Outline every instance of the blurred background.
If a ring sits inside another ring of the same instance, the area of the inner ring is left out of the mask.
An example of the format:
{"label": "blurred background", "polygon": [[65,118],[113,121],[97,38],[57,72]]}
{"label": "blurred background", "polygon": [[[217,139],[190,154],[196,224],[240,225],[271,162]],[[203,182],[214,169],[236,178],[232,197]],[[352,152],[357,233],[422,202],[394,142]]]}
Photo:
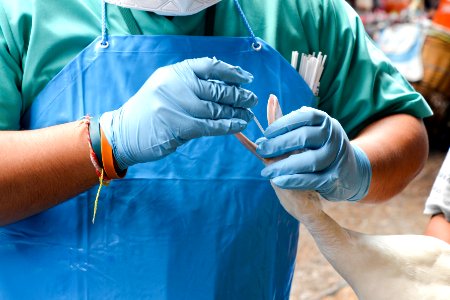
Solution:
{"label": "blurred background", "polygon": [[[332,203],[323,201],[324,210],[341,225],[353,230],[371,234],[422,234],[430,217],[423,215],[424,204],[441,165],[450,146],[450,0],[348,0],[361,17],[367,32],[377,45],[392,61],[394,65],[425,98],[434,112],[434,116],[426,119],[425,124],[428,132],[430,145],[430,156],[424,169],[406,189],[387,203],[374,205],[346,203]],[[306,229],[301,227],[300,239],[291,295],[291,300],[357,300],[356,296],[348,285],[334,270],[320,253]]]}
{"label": "blurred background", "polygon": [[425,120],[430,139],[431,148],[436,150],[447,151],[450,145],[450,11],[450,0],[353,0],[349,2],[360,15],[367,32],[379,47],[391,60],[397,68],[426,99],[436,115]]}

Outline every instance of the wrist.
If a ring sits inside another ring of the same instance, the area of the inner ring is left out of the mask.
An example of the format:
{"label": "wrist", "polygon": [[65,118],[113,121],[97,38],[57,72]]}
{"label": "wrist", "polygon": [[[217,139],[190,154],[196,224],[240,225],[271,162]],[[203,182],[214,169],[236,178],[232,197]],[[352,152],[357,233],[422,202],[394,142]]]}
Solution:
{"label": "wrist", "polygon": [[359,188],[353,196],[347,199],[349,201],[358,201],[362,199],[367,196],[369,189],[371,181],[372,175],[372,170],[369,158],[367,156],[363,150],[356,145],[352,145],[354,152],[355,157],[358,170],[358,174],[360,179],[360,183]]}
{"label": "wrist", "polygon": [[117,167],[118,173],[125,170],[132,164],[126,164],[124,158],[120,154],[118,150],[116,141],[115,132],[120,132],[119,128],[117,128],[119,124],[115,120],[117,116],[115,116],[118,111],[112,111],[102,114],[99,121],[100,125],[100,130],[106,139],[112,150],[112,154],[114,159],[114,162]]}

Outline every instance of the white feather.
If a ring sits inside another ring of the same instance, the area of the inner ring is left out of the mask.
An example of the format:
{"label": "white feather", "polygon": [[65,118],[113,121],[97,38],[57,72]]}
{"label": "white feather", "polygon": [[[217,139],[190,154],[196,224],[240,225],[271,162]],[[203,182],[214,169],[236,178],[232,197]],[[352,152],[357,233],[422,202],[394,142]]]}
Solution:
{"label": "white feather", "polygon": [[436,238],[422,235],[371,235],[355,232],[342,227],[331,218],[321,209],[318,195],[314,192],[308,191],[284,190],[272,185],[282,205],[289,213],[303,224],[311,234],[321,252],[338,273],[347,281],[361,300],[408,300],[413,299],[428,300],[446,300],[450,298],[450,245]]}

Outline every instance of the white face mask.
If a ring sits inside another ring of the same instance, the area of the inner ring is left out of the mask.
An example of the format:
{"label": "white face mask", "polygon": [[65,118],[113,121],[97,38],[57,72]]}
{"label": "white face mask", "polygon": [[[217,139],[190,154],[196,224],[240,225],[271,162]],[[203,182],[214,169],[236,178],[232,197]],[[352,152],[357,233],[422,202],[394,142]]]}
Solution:
{"label": "white face mask", "polygon": [[181,16],[192,15],[197,13],[207,8],[208,7],[217,3],[222,0],[105,0],[105,2],[124,7],[154,12],[161,15],[170,16]]}

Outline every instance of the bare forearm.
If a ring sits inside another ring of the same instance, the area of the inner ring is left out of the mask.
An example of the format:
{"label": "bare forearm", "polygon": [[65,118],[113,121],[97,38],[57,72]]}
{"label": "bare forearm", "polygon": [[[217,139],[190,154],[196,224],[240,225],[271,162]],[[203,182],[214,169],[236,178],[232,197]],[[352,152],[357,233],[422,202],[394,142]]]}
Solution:
{"label": "bare forearm", "polygon": [[0,131],[0,165],[2,170],[0,174],[0,225],[5,225],[32,215],[54,206],[94,185],[98,180],[93,166],[90,160],[86,125],[81,125],[77,122],[66,124],[38,130],[26,131]]}
{"label": "bare forearm", "polygon": [[445,219],[444,214],[438,214],[431,217],[426,229],[425,234],[426,235],[433,236],[442,240],[450,244],[450,222]]}
{"label": "bare forearm", "polygon": [[428,142],[426,130],[422,121],[409,115],[400,114],[384,118],[372,124],[362,131],[358,137],[351,142],[365,151],[371,163],[373,173],[368,195],[364,198],[363,202],[378,202],[386,200],[392,197],[404,189],[408,184],[420,171],[423,167],[428,155]]}

